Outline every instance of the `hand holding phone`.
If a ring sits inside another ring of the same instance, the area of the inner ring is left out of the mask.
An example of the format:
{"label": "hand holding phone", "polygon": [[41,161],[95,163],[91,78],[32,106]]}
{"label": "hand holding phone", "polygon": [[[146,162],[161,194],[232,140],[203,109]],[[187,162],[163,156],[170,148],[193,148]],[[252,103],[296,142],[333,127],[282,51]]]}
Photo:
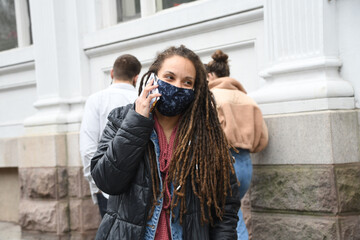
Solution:
{"label": "hand holding phone", "polygon": [[[150,110],[151,112],[154,108],[157,102],[160,98],[159,96],[157,97],[155,97],[151,99],[150,104]],[[158,77],[153,73],[152,72],[149,78],[149,82],[150,81],[154,78],[153,83],[152,85],[155,86],[153,85],[158,85]],[[158,88],[156,88],[152,90],[149,92],[149,96],[151,94],[155,94],[159,93]]]}
{"label": "hand holding phone", "polygon": [[142,92],[135,102],[135,111],[143,116],[148,118],[150,113],[154,108],[161,95],[158,90],[157,87],[159,79],[157,77],[153,72],[149,77],[147,83]]}

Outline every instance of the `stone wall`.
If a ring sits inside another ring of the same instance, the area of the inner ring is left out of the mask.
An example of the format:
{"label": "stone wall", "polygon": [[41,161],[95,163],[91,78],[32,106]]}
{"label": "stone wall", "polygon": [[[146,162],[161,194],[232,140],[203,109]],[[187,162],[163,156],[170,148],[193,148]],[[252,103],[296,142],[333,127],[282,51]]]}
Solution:
{"label": "stone wall", "polygon": [[19,223],[21,227],[23,236],[27,239],[93,239],[100,221],[100,217],[97,206],[93,204],[90,196],[88,184],[82,174],[82,167],[79,162],[76,164],[70,159],[78,159],[79,152],[74,150],[79,148],[77,142],[78,134],[64,134],[22,137],[19,141],[19,152],[22,158],[19,162],[20,196],[19,215]]}
{"label": "stone wall", "polygon": [[18,173],[17,168],[0,168],[0,184],[1,188],[0,195],[0,221],[14,222],[18,222],[19,215],[18,211],[20,190],[19,189]]}
{"label": "stone wall", "polygon": [[245,218],[251,217],[251,225],[248,225],[253,239],[281,240],[296,239],[360,239],[360,175],[358,111],[326,111],[319,112],[267,117],[266,121],[269,128],[270,140],[268,148],[262,153],[253,155],[254,169],[251,189],[249,189],[251,214]]}

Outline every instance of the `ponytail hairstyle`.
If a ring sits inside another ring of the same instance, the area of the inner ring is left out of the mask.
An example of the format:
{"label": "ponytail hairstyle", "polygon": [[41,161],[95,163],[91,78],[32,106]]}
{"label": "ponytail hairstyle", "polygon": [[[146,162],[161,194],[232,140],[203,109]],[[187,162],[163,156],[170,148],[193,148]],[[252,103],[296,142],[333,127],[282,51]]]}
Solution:
{"label": "ponytail hairstyle", "polygon": [[[232,158],[229,152],[229,146],[227,140],[219,122],[214,98],[208,87],[206,72],[205,68],[198,55],[186,47],[182,45],[179,47],[171,47],[158,54],[155,60],[146,74],[142,77],[139,89],[139,95],[149,79],[151,73],[157,74],[165,60],[173,56],[178,56],[186,58],[192,62],[196,70],[196,75],[194,88],[195,96],[194,100],[185,111],[180,119],[179,125],[176,138],[176,147],[173,152],[169,170],[169,176],[165,184],[173,184],[174,188],[170,206],[171,212],[174,217],[174,208],[179,205],[180,222],[182,225],[183,215],[187,212],[186,205],[186,188],[191,188],[192,191],[200,201],[201,223],[208,223],[213,224],[214,217],[222,219],[227,195],[231,195],[230,176],[230,172],[235,173],[232,164]],[[152,187],[153,196],[152,197],[153,204],[150,212],[149,219],[151,218],[155,207],[159,198],[163,197],[164,193],[159,191],[159,179],[154,148],[150,142],[148,146],[149,158],[151,171]]]}
{"label": "ponytail hairstyle", "polygon": [[223,52],[220,50],[216,50],[211,56],[213,60],[211,61],[207,64],[205,66],[207,73],[215,73],[218,78],[222,77],[226,77],[230,76],[230,71],[228,63],[228,55]]}

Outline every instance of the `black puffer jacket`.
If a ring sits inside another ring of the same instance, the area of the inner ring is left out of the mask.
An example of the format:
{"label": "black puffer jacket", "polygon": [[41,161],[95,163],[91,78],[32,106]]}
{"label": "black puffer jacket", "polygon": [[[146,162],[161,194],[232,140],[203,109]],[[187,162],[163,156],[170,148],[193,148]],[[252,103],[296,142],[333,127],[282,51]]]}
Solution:
{"label": "black puffer jacket", "polygon": [[[135,112],[133,104],[125,107],[118,108],[112,111],[108,117],[109,121],[104,131],[96,153],[93,158],[91,164],[92,176],[100,190],[106,193],[110,194],[108,205],[107,213],[104,217],[97,232],[96,239],[144,239],[144,235],[149,211],[152,203],[151,198],[152,194],[150,168],[146,149],[148,144],[152,144],[150,138],[154,125],[154,121]],[[240,205],[238,188],[235,176],[231,175],[232,196],[228,196],[223,221],[215,219],[213,228],[208,224],[200,225],[201,215],[199,205],[199,201],[196,196],[192,193],[191,186],[187,186],[187,211],[183,219],[183,235],[184,239],[237,239],[236,228],[238,218],[237,215]]]}

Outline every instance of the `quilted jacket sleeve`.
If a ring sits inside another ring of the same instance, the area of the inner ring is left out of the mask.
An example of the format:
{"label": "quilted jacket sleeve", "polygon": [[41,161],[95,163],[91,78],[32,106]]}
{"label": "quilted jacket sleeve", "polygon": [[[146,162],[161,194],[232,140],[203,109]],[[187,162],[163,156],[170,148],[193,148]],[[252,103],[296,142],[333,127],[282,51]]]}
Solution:
{"label": "quilted jacket sleeve", "polygon": [[222,220],[218,219],[214,220],[214,226],[210,227],[210,239],[221,239],[223,240],[228,239],[230,240],[237,239],[237,234],[236,230],[238,219],[238,211],[241,205],[239,187],[237,183],[236,176],[230,173],[230,180],[232,195],[228,194],[226,199],[225,210]]}
{"label": "quilted jacket sleeve", "polygon": [[[99,189],[104,192],[111,195],[117,195],[124,192],[130,184],[129,184],[136,173],[139,162],[143,160],[146,147],[150,138],[154,123],[151,119],[145,117],[139,114],[132,108],[130,108],[124,117],[122,113],[114,115],[114,111],[109,115],[109,120],[100,140],[97,151],[91,161],[91,173],[94,180]],[[124,108],[120,108],[120,110],[116,109],[115,111],[124,111]]]}

